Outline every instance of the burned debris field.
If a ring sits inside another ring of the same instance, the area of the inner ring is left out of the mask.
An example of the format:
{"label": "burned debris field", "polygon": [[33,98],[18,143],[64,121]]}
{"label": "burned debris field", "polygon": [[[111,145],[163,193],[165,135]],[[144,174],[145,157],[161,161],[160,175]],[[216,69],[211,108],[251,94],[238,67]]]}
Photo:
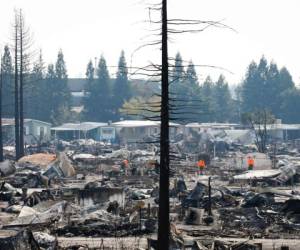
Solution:
{"label": "burned debris field", "polygon": [[[27,249],[38,249],[37,246],[44,249],[150,249],[155,246],[156,238],[158,211],[159,189],[158,144],[130,143],[126,147],[82,139],[70,141],[60,141],[59,150],[57,144],[51,142],[39,148],[32,146],[32,154],[23,157],[17,161],[7,160],[0,164],[1,174],[1,236],[0,241],[1,249],[19,249],[18,245],[28,245]],[[253,146],[245,144],[228,136],[223,137],[220,129],[211,124],[210,132],[199,132],[197,137],[190,137],[190,131],[195,134],[196,129],[178,128],[176,137],[170,146],[176,160],[172,161],[170,169],[170,243],[173,249],[281,249],[285,246],[291,249],[297,249],[300,226],[299,220],[300,212],[299,187],[298,189],[300,159],[297,144],[289,142],[278,143],[276,154],[270,155],[253,151]],[[248,170],[248,156],[254,159],[253,170]],[[202,168],[198,167],[199,159],[204,160],[206,165]],[[212,150],[199,154],[204,145]],[[13,157],[7,150],[7,158]],[[194,144],[192,153],[189,145]]]}

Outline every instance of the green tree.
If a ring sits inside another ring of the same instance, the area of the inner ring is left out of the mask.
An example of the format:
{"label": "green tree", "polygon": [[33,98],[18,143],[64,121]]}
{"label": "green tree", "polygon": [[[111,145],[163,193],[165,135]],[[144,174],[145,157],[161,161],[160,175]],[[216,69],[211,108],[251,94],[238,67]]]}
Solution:
{"label": "green tree", "polygon": [[[107,67],[105,58],[101,55],[98,66],[97,73],[98,78],[91,82],[89,88],[89,92],[85,100],[85,116],[87,120],[94,121],[101,121],[106,122],[112,118],[111,96],[110,79],[109,73]],[[87,77],[91,76],[87,74]]]}
{"label": "green tree", "polygon": [[30,80],[26,86],[25,107],[25,111],[26,117],[30,117],[30,118],[43,120],[44,116],[43,114],[47,108],[47,103],[45,103],[45,96],[49,95],[49,94],[45,85],[45,64],[43,58],[41,50],[37,61],[33,63],[33,67],[30,76]]}
{"label": "green tree", "polygon": [[123,106],[124,102],[130,99],[131,95],[131,88],[128,79],[128,70],[124,51],[122,51],[119,60],[118,65],[118,69],[116,75],[116,79],[113,88],[113,98],[114,114],[114,118],[119,120],[120,116],[119,109]]}
{"label": "green tree", "polygon": [[207,76],[201,87],[201,96],[203,101],[207,106],[207,113],[203,115],[202,119],[200,119],[204,122],[211,122],[214,120],[216,107],[216,103],[213,94],[214,96],[214,84],[210,76]]}
{"label": "green tree", "polygon": [[89,92],[93,82],[94,81],[95,69],[93,65],[93,64],[91,59],[87,65],[86,72],[85,76],[86,75],[87,82],[86,83],[84,89],[85,92]]}
{"label": "green tree", "polygon": [[300,90],[295,87],[291,88],[290,88],[282,93],[282,98],[281,113],[280,118],[286,123],[300,123]]}
{"label": "green tree", "polygon": [[[94,81],[95,71],[95,69],[93,65],[92,60],[90,60],[87,65],[86,71],[85,76],[86,74],[86,83],[84,87],[85,97],[83,98],[86,98],[88,93],[89,95]],[[84,107],[85,106],[89,104],[85,102],[87,99],[84,99]]]}
{"label": "green tree", "polygon": [[64,55],[61,49],[58,53],[57,60],[55,66],[55,80],[51,79],[52,83],[54,86],[54,92],[52,96],[52,100],[53,108],[51,117],[52,123],[56,124],[60,124],[65,121],[68,120],[71,104],[71,94],[67,84],[68,78],[66,64],[64,59]]}
{"label": "green tree", "polygon": [[43,111],[41,116],[43,121],[53,122],[53,118],[54,114],[58,108],[55,102],[55,99],[58,94],[56,93],[58,92],[56,82],[56,77],[55,73],[54,66],[53,64],[49,64],[47,67],[47,72],[45,77],[45,81],[43,81],[43,90],[47,90],[44,93],[44,101],[42,104],[41,108]]}
{"label": "green tree", "polygon": [[9,47],[6,45],[4,48],[4,52],[2,58],[2,68],[3,76],[2,97],[2,107],[3,105],[2,113],[3,117],[13,117],[14,115],[14,91],[13,76],[13,72],[12,59]]}
{"label": "green tree", "polygon": [[225,81],[225,77],[222,75],[220,75],[218,81],[214,84],[213,93],[213,97],[215,104],[215,115],[214,117],[216,122],[227,122],[231,120],[232,112],[232,101],[230,91],[228,85],[229,84]]}
{"label": "green tree", "polygon": [[279,89],[280,82],[279,71],[277,65],[273,62],[271,62],[268,69],[266,79],[266,93],[265,91],[264,96],[266,103],[266,107],[268,107],[271,112],[277,116],[279,114],[280,108],[280,101],[281,101],[279,97],[281,93],[280,88]]}
{"label": "green tree", "polygon": [[55,70],[56,78],[60,80],[66,80],[68,78],[66,66],[63,53],[62,50],[59,50],[56,63],[55,66]]}
{"label": "green tree", "polygon": [[179,84],[182,80],[183,82],[185,72],[184,71],[183,60],[181,55],[178,51],[175,57],[174,66],[171,72],[171,80],[173,85]]}
{"label": "green tree", "polygon": [[184,69],[183,62],[181,55],[178,51],[175,57],[174,65],[171,71],[170,80],[170,92],[171,96],[175,99],[180,97],[181,100],[184,95],[185,97],[187,93],[185,93],[184,84],[183,85],[185,78],[185,73]]}
{"label": "green tree", "polygon": [[125,116],[131,119],[145,119],[146,117],[150,117],[156,115],[160,112],[160,107],[156,106],[161,100],[161,98],[157,96],[153,96],[148,98],[138,96],[132,98],[124,103],[122,108],[120,110],[121,113]]}
{"label": "green tree", "polygon": [[267,78],[266,88],[267,90],[265,94],[265,98],[269,109],[277,117],[281,118],[281,114],[282,112],[281,108],[283,103],[287,97],[285,94],[287,90],[295,89],[295,85],[290,74],[286,68],[284,67],[280,70],[278,70],[278,68],[276,64],[272,62],[269,67]]}
{"label": "green tree", "polygon": [[92,60],[90,60],[87,66],[86,73],[86,78],[90,81],[92,81],[94,78],[94,72],[95,70],[93,65]]}
{"label": "green tree", "polygon": [[268,64],[267,60],[262,56],[258,65],[252,61],[248,68],[245,79],[242,85],[242,89],[243,111],[246,112],[252,111],[255,109],[260,109],[268,107],[268,103],[265,98],[266,91],[268,91],[267,87],[267,82]]}
{"label": "green tree", "polygon": [[192,88],[199,87],[198,77],[196,72],[195,67],[192,61],[190,61],[187,67],[186,72],[186,81],[188,85],[194,87]]}
{"label": "green tree", "polygon": [[180,81],[177,95],[178,99],[182,99],[186,100],[186,107],[181,110],[182,111],[186,114],[190,121],[198,122],[202,120],[202,116],[207,114],[207,109],[208,105],[204,102],[204,98],[201,94],[201,88],[198,81],[198,77],[193,62],[190,60],[187,67],[186,72],[182,72],[184,73],[184,77],[185,78]]}
{"label": "green tree", "polygon": [[265,57],[263,56],[260,60],[257,70],[257,77],[256,96],[256,105],[253,107],[259,109],[264,109],[268,107],[268,102],[265,97],[266,91],[268,91],[267,77],[269,68],[268,67],[268,63]]}
{"label": "green tree", "polygon": [[286,90],[291,89],[295,87],[295,85],[292,78],[291,74],[289,72],[286,67],[282,67],[280,70],[279,75],[280,80],[279,83],[279,92],[282,92]]}
{"label": "green tree", "polygon": [[267,61],[263,56],[260,61],[259,66],[254,62],[251,63],[248,68],[245,79],[241,86],[242,108],[243,112],[251,112],[255,110],[260,110],[267,109],[271,111],[275,116],[282,119],[293,120],[288,117],[289,112],[283,107],[287,107],[289,102],[285,99],[290,95],[291,91],[288,90],[295,90],[295,85],[290,74],[284,66],[282,69],[278,70],[276,63],[272,62],[268,65]]}

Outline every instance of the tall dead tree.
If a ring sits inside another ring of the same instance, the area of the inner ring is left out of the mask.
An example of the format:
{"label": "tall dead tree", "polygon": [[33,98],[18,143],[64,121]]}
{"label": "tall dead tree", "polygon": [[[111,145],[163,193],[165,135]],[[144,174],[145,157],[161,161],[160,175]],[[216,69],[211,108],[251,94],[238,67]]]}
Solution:
{"label": "tall dead tree", "polygon": [[[192,99],[193,103],[190,103],[191,99],[188,93],[175,94],[169,91],[169,85],[173,83],[177,78],[173,76],[173,80],[169,81],[169,60],[176,61],[168,56],[168,34],[196,33],[201,32],[210,27],[229,28],[229,27],[217,21],[185,20],[187,19],[168,19],[167,10],[167,0],[161,0],[160,4],[152,4],[149,8],[149,20],[151,24],[162,24],[159,28],[152,31],[160,31],[159,39],[150,41],[134,50],[132,54],[131,61],[134,54],[141,49],[148,46],[152,46],[161,45],[161,65],[151,63],[144,67],[129,67],[135,71],[130,74],[150,77],[150,82],[161,83],[161,93],[154,93],[153,97],[159,98],[142,102],[137,101],[136,105],[128,105],[124,110],[127,115],[137,115],[143,119],[152,120],[159,120],[161,123],[159,141],[154,140],[146,143],[155,143],[159,142],[160,146],[160,169],[159,192],[158,236],[158,250],[168,250],[170,246],[169,195],[169,180],[170,166],[173,160],[178,160],[178,157],[170,150],[169,131],[169,125],[170,121],[182,122],[193,121],[194,117],[203,114],[203,109],[208,110],[205,104],[202,100]],[[161,17],[158,21],[151,18],[151,11],[160,11]],[[208,65],[193,65],[199,67],[207,67],[225,70],[219,67]],[[201,26],[196,28],[189,28],[189,26]],[[186,27],[182,29],[178,28],[182,25]],[[157,32],[154,36],[158,36]],[[188,112],[185,108],[189,108]],[[183,64],[181,67],[185,67]]]}
{"label": "tall dead tree", "polygon": [[3,155],[3,144],[2,127],[2,94],[3,78],[3,69],[2,60],[2,56],[1,54],[0,63],[0,68],[1,66],[0,72],[1,76],[0,74],[0,162],[2,162],[4,158]]}
{"label": "tall dead tree", "polygon": [[20,150],[19,148],[20,157],[24,157],[24,100],[23,96],[24,90],[24,40],[25,36],[24,25],[24,19],[22,14],[22,10],[20,10],[19,15],[19,38],[20,46],[19,44],[20,50],[20,59],[19,57],[20,62],[19,81],[20,79],[19,91],[20,97],[19,104],[19,108],[20,132]]}
{"label": "tall dead tree", "polygon": [[275,118],[271,112],[265,109],[260,109],[262,110],[257,110],[251,113],[246,113],[242,114],[242,119],[241,119],[243,124],[249,126],[250,128],[253,132],[255,136],[255,143],[259,152],[264,153],[268,152],[267,151],[267,144],[269,135],[268,134],[267,126],[273,125],[275,121]]}
{"label": "tall dead tree", "polygon": [[160,170],[159,193],[159,206],[158,229],[158,250],[164,250],[169,249],[170,226],[169,217],[169,89],[168,72],[169,74],[168,65],[168,35],[167,4],[167,0],[162,0],[162,54],[161,77],[161,82],[162,86],[161,91],[161,114],[160,121],[161,119],[160,150]]}
{"label": "tall dead tree", "polygon": [[14,71],[15,69],[14,78],[15,85],[14,87],[15,111],[15,115],[14,113],[15,119],[15,156],[17,161],[20,157],[20,130],[19,109],[19,67],[18,63],[19,39],[19,20],[17,12],[15,14],[14,35],[14,52],[15,66]]}
{"label": "tall dead tree", "polygon": [[15,64],[15,75],[14,73],[15,81],[15,135],[15,141],[16,161],[24,155],[24,89],[25,71],[28,65],[29,53],[28,51],[31,45],[29,30],[25,25],[24,18],[22,11],[22,10],[15,11],[14,37],[14,42]]}

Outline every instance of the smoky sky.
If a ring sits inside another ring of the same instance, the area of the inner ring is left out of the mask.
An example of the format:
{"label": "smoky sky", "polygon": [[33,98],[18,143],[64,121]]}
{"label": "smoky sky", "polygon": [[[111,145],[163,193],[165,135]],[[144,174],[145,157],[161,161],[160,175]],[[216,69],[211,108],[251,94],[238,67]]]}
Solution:
{"label": "smoky sky", "polygon": [[[148,37],[153,33],[151,25],[145,21],[149,20],[148,4],[158,1],[125,0],[10,0],[0,0],[0,46],[11,42],[11,27],[13,20],[14,8],[22,8],[28,25],[33,33],[34,50],[42,49],[44,58],[47,63],[55,62],[58,50],[62,49],[65,55],[69,77],[84,77],[86,65],[91,58],[95,62],[95,57],[99,58],[102,53],[107,60],[107,64],[113,66],[117,65],[118,58],[122,49],[124,49],[128,64],[135,66],[142,66],[152,62],[160,62],[159,47],[148,47],[135,53],[131,61],[131,54],[138,47],[158,37]],[[219,66],[227,69],[234,74],[225,71],[199,67],[197,71],[201,81],[210,73],[215,80],[220,73],[224,74],[229,83],[236,84],[241,81],[249,64],[253,60],[258,61],[263,54],[269,61],[274,60],[280,67],[285,66],[289,69],[295,82],[299,84],[300,72],[298,68],[300,64],[299,50],[300,38],[298,34],[300,0],[185,0],[169,0],[169,16],[173,18],[182,18],[206,20],[220,20],[236,30],[236,32],[226,29],[211,28],[203,32],[195,34],[184,34],[172,36],[170,40],[170,56],[174,55],[179,50],[184,60],[192,59],[195,64],[201,64]],[[109,72],[113,75],[116,68],[112,67]],[[153,18],[157,18],[157,15],[153,14]]]}

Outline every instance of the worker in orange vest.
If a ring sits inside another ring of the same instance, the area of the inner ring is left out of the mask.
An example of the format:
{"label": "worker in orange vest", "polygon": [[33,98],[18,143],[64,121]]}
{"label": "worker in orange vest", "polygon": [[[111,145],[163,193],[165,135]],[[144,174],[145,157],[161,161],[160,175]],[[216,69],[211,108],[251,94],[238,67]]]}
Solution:
{"label": "worker in orange vest", "polygon": [[124,171],[126,176],[128,175],[129,162],[126,158],[125,160],[123,160],[121,165]]}
{"label": "worker in orange vest", "polygon": [[199,160],[198,162],[198,166],[200,170],[200,175],[203,175],[203,171],[205,167],[205,161],[203,160]]}
{"label": "worker in orange vest", "polygon": [[129,162],[126,158],[124,161],[123,159],[123,163],[125,167],[128,167],[129,166]]}
{"label": "worker in orange vest", "polygon": [[254,166],[254,159],[250,156],[248,156],[248,161],[247,159],[248,166],[248,170],[253,170]]}

